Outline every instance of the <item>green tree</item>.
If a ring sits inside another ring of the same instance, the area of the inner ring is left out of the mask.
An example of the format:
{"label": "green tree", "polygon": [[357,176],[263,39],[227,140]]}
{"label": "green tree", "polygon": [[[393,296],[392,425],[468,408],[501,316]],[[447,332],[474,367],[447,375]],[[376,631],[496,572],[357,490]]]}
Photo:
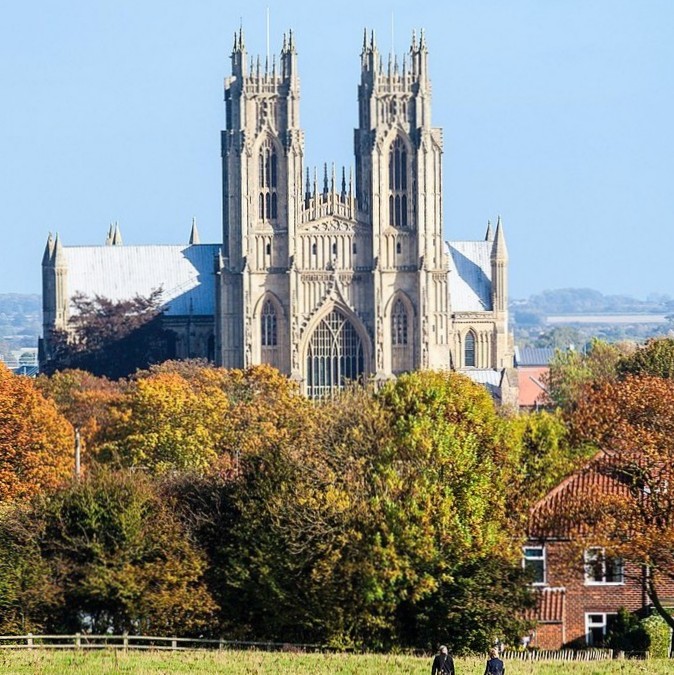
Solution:
{"label": "green tree", "polygon": [[617,378],[618,364],[623,356],[633,350],[634,346],[628,343],[610,344],[595,338],[584,353],[575,350],[557,351],[550,364],[550,369],[547,381],[549,396],[553,403],[565,410],[570,410],[583,394],[586,385],[591,382],[600,383]]}
{"label": "green tree", "polygon": [[674,378],[674,338],[655,338],[647,341],[645,345],[620,359],[617,365],[617,371],[621,376],[630,375],[650,375],[670,379]]}
{"label": "green tree", "polygon": [[10,560],[12,564],[0,566],[0,605],[3,609],[4,627],[61,632],[90,629],[94,632],[121,631],[155,634],[195,635],[207,630],[217,608],[203,582],[205,560],[192,545],[175,513],[175,504],[161,494],[155,484],[141,473],[97,471],[38,502],[4,513],[0,521],[0,560]]}

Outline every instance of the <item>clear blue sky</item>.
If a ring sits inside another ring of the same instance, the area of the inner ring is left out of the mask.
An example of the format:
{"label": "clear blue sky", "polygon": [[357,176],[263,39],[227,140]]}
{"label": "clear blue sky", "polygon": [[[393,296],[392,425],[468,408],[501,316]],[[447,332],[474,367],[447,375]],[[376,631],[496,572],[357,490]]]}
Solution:
{"label": "clear blue sky", "polygon": [[375,28],[381,50],[388,53],[392,40],[399,55],[408,48],[412,28],[426,28],[432,81],[434,125],[444,128],[445,233],[451,239],[480,239],[488,219],[503,216],[511,259],[511,296],[522,297],[549,288],[584,286],[642,297],[653,292],[674,294],[674,207],[674,0],[450,0],[427,2],[301,2],[290,0],[35,0],[31,2],[4,2],[0,14],[0,208],[3,235],[0,292],[40,292],[40,261],[49,230],[59,232],[65,245],[103,243],[110,221],[119,221],[125,244],[186,242],[192,216],[197,216],[202,242],[221,241],[219,133],[224,124],[222,80],[229,72],[232,35],[242,20],[249,52],[266,52],[265,9],[270,7],[271,51],[279,52],[282,32],[291,26],[295,32],[302,88],[301,119],[306,135],[306,164],[351,163],[362,28]]}

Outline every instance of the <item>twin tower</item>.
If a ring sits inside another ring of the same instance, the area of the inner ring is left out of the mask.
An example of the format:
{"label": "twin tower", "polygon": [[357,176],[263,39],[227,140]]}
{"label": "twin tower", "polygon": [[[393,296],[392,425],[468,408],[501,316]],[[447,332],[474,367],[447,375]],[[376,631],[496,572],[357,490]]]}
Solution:
{"label": "twin tower", "polygon": [[226,130],[222,132],[223,190],[223,242],[217,265],[215,328],[215,359],[228,368],[267,362],[302,383],[308,396],[326,396],[347,381],[369,376],[383,380],[412,369],[456,369],[497,375],[512,364],[512,347],[507,328],[507,253],[501,220],[478,242],[445,242],[443,238],[442,131],[431,124],[431,87],[428,71],[428,52],[423,33],[413,40],[401,64],[390,56],[385,67],[372,34],[363,41],[358,102],[358,126],[354,134],[355,173],[326,169],[311,173],[303,167],[304,134],[300,125],[300,86],[294,35],[284,36],[278,65],[249,58],[241,31],[234,38],[231,75],[225,82]]}

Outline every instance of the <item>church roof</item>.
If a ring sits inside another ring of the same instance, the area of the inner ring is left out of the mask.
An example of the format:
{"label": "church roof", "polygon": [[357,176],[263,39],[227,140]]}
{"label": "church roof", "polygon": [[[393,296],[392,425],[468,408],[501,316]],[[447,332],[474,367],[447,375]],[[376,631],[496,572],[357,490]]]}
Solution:
{"label": "church roof", "polygon": [[221,246],[213,244],[201,245],[97,246],[85,246],[63,247],[67,269],[68,294],[71,298],[78,291],[90,296],[98,295],[116,301],[129,299],[138,295],[147,296],[156,289],[162,288],[161,302],[167,316],[196,315],[215,315],[215,287],[214,258]]}
{"label": "church roof", "polygon": [[491,254],[493,242],[486,240],[481,241],[455,241],[447,243],[452,260],[451,264],[455,272],[449,276],[450,293],[452,312],[471,312],[488,311],[492,310],[491,289]]}

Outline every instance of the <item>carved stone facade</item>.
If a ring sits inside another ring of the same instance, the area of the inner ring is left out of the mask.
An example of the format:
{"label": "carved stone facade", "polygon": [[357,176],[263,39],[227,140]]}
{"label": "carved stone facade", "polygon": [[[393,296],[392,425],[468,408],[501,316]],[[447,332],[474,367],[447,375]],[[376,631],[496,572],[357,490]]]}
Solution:
{"label": "carved stone facade", "polygon": [[[185,325],[200,326],[198,340],[189,340],[190,345],[200,344],[209,352],[198,354],[232,369],[267,362],[301,383],[310,396],[324,396],[348,380],[372,377],[383,381],[407,370],[457,368],[472,374],[489,371],[491,385],[512,365],[512,344],[507,328],[507,254],[501,221],[482,241],[446,243],[443,238],[442,130],[431,126],[431,84],[428,76],[428,53],[423,34],[414,37],[401,64],[390,56],[387,69],[383,66],[373,35],[363,40],[358,105],[358,128],[354,132],[355,174],[325,166],[312,174],[304,166],[304,133],[300,125],[300,83],[293,35],[284,36],[278,67],[275,61],[263,68],[248,57],[242,32],[235,36],[231,76],[225,80],[226,128],[221,137],[223,163],[223,245],[200,245],[193,232],[189,247],[176,249],[171,264],[176,270],[170,283],[162,278],[162,266],[146,264],[144,283],[149,288],[173,286],[167,296],[173,308],[172,324],[182,334],[181,319]],[[59,249],[57,256],[53,241],[45,254],[45,336],[50,326],[64,325],[69,298],[75,290],[87,292],[88,277],[78,288],[66,288],[76,266],[90,263],[101,253],[92,249],[85,262],[72,249]],[[205,309],[204,295],[211,293],[211,310],[196,311],[188,323],[182,278],[191,278],[190,291]],[[110,275],[121,239],[112,234],[111,246],[97,265]],[[193,273],[180,267],[187,260],[200,260]],[[189,335],[178,335],[182,351],[192,353],[187,346]],[[210,271],[202,259],[210,252],[216,259]],[[134,260],[143,261],[144,247],[134,247]],[[214,334],[211,340],[204,332],[212,319]],[[99,294],[107,294],[104,285],[95,287]],[[130,270],[138,263],[126,260]]]}
{"label": "carved stone facade", "polygon": [[[404,371],[422,368],[459,368],[502,369],[512,365],[512,352],[507,331],[507,254],[500,224],[495,238],[487,237],[493,285],[489,306],[472,314],[453,311],[451,248],[443,240],[442,197],[442,131],[431,126],[431,90],[424,36],[414,38],[401,67],[390,59],[388,69],[383,69],[374,37],[364,40],[361,56],[361,79],[358,91],[359,125],[354,134],[355,176],[324,167],[323,174],[303,177],[304,134],[299,123],[300,90],[293,36],[284,37],[279,66],[262,69],[248,58],[241,32],[235,37],[231,75],[225,83],[227,129],[222,134],[224,215],[223,250],[219,268],[220,312],[217,324],[216,351],[221,365],[234,368],[267,361],[302,383],[310,395],[323,395],[346,379],[365,375],[384,380]],[[465,363],[465,338],[475,340],[474,358]]]}

